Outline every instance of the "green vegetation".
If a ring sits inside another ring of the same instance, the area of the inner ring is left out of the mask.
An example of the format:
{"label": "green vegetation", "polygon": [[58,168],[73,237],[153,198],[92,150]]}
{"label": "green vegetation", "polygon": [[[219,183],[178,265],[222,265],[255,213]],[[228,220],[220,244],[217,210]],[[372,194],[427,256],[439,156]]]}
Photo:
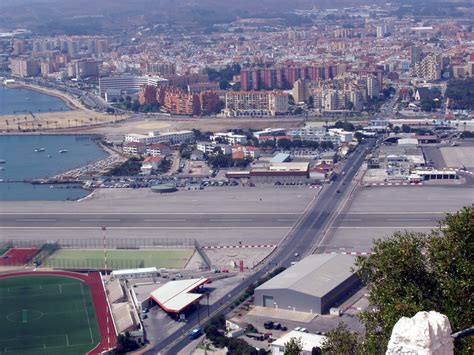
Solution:
{"label": "green vegetation", "polygon": [[210,81],[219,82],[220,88],[224,90],[230,88],[230,83],[233,79],[233,76],[240,74],[241,69],[240,64],[237,63],[232,65],[228,65],[223,69],[218,70],[211,68],[205,68],[205,74],[207,74]]}
{"label": "green vegetation", "polygon": [[[312,141],[302,140],[290,140],[286,138],[282,138],[277,141],[276,146],[281,149],[285,150],[289,150],[295,148],[305,148],[316,149],[321,148],[322,150],[331,149],[335,148],[333,142],[322,142],[320,143]],[[275,146],[275,143],[266,143],[272,141],[268,141],[261,145],[264,146]]]}
{"label": "green vegetation", "polygon": [[138,175],[141,171],[141,167],[143,160],[143,158],[136,157],[132,157],[120,165],[113,168],[105,175],[110,176],[131,176]]}
{"label": "green vegetation", "polygon": [[303,350],[303,344],[301,340],[301,338],[292,338],[286,343],[285,344],[285,350],[284,355],[300,355]]}
{"label": "green vegetation", "polygon": [[119,334],[117,338],[117,347],[116,352],[119,354],[125,354],[129,352],[133,351],[139,348],[140,346],[135,340],[130,337],[130,333],[126,332],[125,334]]}
{"label": "green vegetation", "polygon": [[434,111],[439,108],[441,107],[442,99],[441,93],[439,89],[435,88],[431,89],[429,89],[429,93],[428,97],[424,98],[420,101],[420,107],[422,111],[429,112]]}
{"label": "green vegetation", "polygon": [[237,167],[242,167],[242,168],[247,166],[251,163],[252,159],[248,158],[242,159],[234,159],[233,160],[232,155],[228,154],[225,155],[219,152],[218,154],[208,157],[208,165],[214,169],[216,168]]}
{"label": "green vegetation", "polygon": [[[449,318],[454,333],[472,326],[474,311],[472,304],[474,265],[473,261],[474,249],[474,207],[467,207],[456,213],[447,215],[440,229],[427,234],[409,232],[395,233],[391,238],[375,240],[372,256],[358,258],[356,264],[360,269],[360,275],[370,291],[369,302],[369,309],[360,315],[366,330],[365,336],[352,335],[343,325],[329,334],[329,339],[325,350],[337,354],[355,353],[360,354],[384,354],[394,325],[402,316],[411,317],[420,311],[436,310]],[[455,343],[456,352],[460,354],[472,353],[474,346],[474,337],[469,337]],[[354,349],[348,352],[347,348]]]}
{"label": "green vegetation", "polygon": [[225,319],[223,315],[219,315],[210,320],[208,325],[205,326],[204,331],[206,335],[216,348],[222,348],[227,347],[227,354],[232,355],[263,355],[268,353],[263,349],[257,351],[255,348],[246,343],[243,339],[233,338],[228,338],[223,335],[225,328]]}
{"label": "green vegetation", "polygon": [[0,325],[0,353],[43,354],[85,354],[99,343],[101,337],[90,290],[86,284],[80,280],[68,277],[44,275],[33,275],[0,279],[0,314],[2,318]]}
{"label": "green vegetation", "polygon": [[132,100],[130,96],[128,96],[124,99],[120,98],[118,102],[116,101],[112,101],[114,102],[114,106],[118,108],[123,110],[127,110],[135,112],[141,112],[145,113],[152,112],[159,112],[160,108],[160,107],[159,103],[157,103],[141,105],[138,100]]}
{"label": "green vegetation", "polygon": [[449,108],[454,109],[461,109],[474,110],[474,78],[470,78],[462,80],[452,80],[448,82],[447,90],[446,91],[445,96],[450,99]]}
{"label": "green vegetation", "polygon": [[[172,268],[183,268],[192,255],[192,249],[171,249],[141,250],[107,250],[108,267],[112,267],[115,263],[118,265],[128,260],[132,266],[138,263],[143,263],[143,267]],[[91,249],[60,249],[44,262],[44,266],[54,266],[55,263],[68,262],[72,265],[77,261],[77,267],[82,267],[82,261],[94,267],[103,267],[104,255],[103,250]]]}

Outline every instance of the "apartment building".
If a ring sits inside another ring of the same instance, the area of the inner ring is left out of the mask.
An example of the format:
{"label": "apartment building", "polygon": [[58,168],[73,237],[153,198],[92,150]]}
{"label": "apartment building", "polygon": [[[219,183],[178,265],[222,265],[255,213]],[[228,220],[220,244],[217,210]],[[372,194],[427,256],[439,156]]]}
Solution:
{"label": "apartment building", "polygon": [[19,58],[20,59],[11,59],[11,71],[12,75],[20,77],[29,77],[38,75],[40,70],[39,64],[36,60]]}
{"label": "apartment building", "polygon": [[230,92],[226,93],[226,97],[225,108],[223,112],[225,116],[230,117],[256,117],[274,116],[288,112],[289,103],[288,103],[289,95],[285,93],[276,91],[242,91],[238,92]]}
{"label": "apartment building", "polygon": [[159,143],[164,143],[177,144],[194,141],[194,132],[192,131],[182,130],[184,131],[161,133],[158,131],[153,131],[148,133],[148,135],[142,134],[133,133],[129,133],[124,136],[124,142],[138,142],[147,145]]}

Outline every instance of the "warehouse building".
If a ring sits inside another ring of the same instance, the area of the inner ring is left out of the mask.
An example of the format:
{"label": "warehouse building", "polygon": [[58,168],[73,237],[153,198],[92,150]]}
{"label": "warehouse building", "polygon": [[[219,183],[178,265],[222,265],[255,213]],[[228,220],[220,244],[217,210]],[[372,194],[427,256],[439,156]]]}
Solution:
{"label": "warehouse building", "polygon": [[320,314],[325,313],[337,302],[342,300],[347,293],[358,285],[360,281],[356,274],[351,271],[355,261],[355,256],[332,254],[318,254],[309,256],[284,271],[255,289],[255,302],[257,306]]}

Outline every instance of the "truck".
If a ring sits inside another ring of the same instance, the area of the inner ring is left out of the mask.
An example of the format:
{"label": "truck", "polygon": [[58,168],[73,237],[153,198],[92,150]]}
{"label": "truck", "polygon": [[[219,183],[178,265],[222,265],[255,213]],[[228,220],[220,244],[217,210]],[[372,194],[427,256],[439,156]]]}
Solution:
{"label": "truck", "polygon": [[193,340],[198,338],[202,333],[202,327],[197,327],[191,331],[189,335],[189,339]]}

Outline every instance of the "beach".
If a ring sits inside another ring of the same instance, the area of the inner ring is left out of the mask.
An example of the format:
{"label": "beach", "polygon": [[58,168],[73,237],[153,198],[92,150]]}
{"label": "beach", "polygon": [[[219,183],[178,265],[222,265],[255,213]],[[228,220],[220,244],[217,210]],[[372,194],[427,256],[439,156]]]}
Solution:
{"label": "beach", "polygon": [[59,131],[66,130],[74,132],[79,128],[90,127],[98,127],[127,119],[129,115],[117,115],[101,113],[87,108],[78,100],[71,96],[59,91],[34,85],[17,83],[10,87],[12,91],[19,87],[58,98],[64,101],[71,111],[47,112],[19,112],[15,114],[0,115],[0,133],[7,134],[19,134],[24,133],[33,134],[48,131]]}

